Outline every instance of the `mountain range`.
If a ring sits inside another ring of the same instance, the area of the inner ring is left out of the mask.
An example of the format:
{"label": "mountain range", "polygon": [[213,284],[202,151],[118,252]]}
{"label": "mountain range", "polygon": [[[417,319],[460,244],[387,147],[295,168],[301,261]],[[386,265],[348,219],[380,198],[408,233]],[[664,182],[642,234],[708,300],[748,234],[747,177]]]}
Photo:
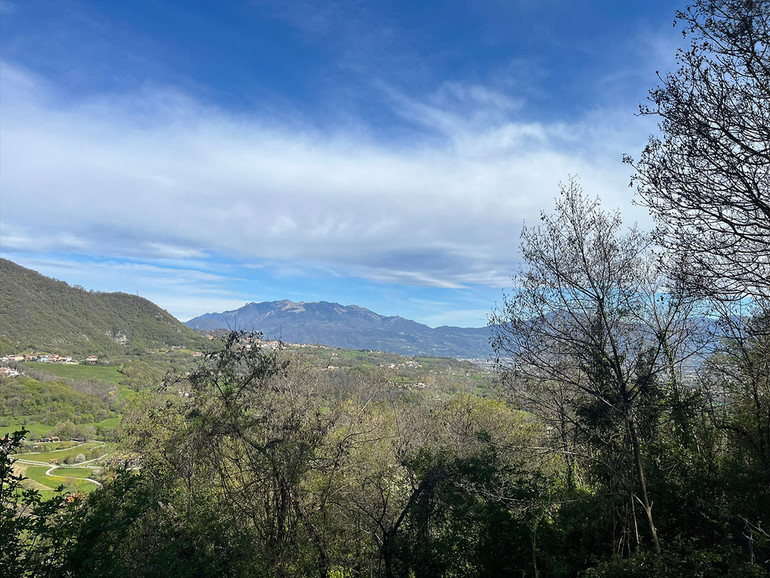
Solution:
{"label": "mountain range", "polygon": [[353,349],[371,349],[407,355],[421,355],[453,357],[471,359],[487,359],[492,352],[489,342],[491,328],[462,328],[445,326],[434,328],[397,316],[381,316],[363,307],[326,302],[300,303],[285,300],[270,302],[251,302],[238,309],[219,313],[208,313],[187,321],[186,325],[192,329],[208,331],[220,329],[234,329],[261,332],[266,339],[277,339],[292,343],[316,344]]}
{"label": "mountain range", "polygon": [[204,350],[211,345],[199,332],[223,329],[235,329],[261,332],[268,339],[279,339],[287,343],[315,344],[352,349],[369,349],[408,355],[440,356],[467,359],[486,359],[492,354],[489,342],[491,328],[430,327],[398,316],[382,316],[362,307],[325,302],[299,303],[288,301],[249,303],[237,310],[201,315],[184,324],[147,299],[121,292],[111,293],[91,291],[50,278],[0,257],[0,354],[31,352],[42,352],[75,355],[121,355],[174,346],[197,350]]}

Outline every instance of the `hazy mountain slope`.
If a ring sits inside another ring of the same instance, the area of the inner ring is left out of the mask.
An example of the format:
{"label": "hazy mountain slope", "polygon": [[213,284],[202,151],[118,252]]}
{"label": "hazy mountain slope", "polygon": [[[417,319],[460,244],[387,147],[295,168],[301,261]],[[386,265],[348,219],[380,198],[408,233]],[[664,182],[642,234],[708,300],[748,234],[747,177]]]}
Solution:
{"label": "hazy mountain slope", "polygon": [[239,329],[261,331],[266,338],[283,340],[287,342],[317,344],[354,349],[373,349],[409,355],[431,355],[467,358],[487,358],[491,353],[488,328],[472,328],[440,327],[435,329],[400,317],[381,316],[367,309],[353,305],[345,306],[335,303],[322,302],[314,303],[297,303],[289,301],[250,303],[236,310],[219,313],[208,313],[186,322],[189,327],[201,330],[228,329]]}
{"label": "hazy mountain slope", "polygon": [[5,353],[33,350],[54,353],[79,355],[94,354],[99,355],[125,353],[175,345],[196,348],[202,347],[207,342],[168,313],[144,298],[123,293],[90,292],[44,276],[4,259],[0,259],[0,352]]}

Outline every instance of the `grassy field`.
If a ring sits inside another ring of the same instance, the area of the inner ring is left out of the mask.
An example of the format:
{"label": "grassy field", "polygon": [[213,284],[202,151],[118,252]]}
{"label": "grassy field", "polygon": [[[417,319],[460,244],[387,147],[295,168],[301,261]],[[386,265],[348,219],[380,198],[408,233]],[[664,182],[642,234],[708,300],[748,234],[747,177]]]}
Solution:
{"label": "grassy field", "polygon": [[24,469],[23,474],[35,484],[32,487],[39,489],[45,493],[47,491],[51,492],[63,484],[68,491],[73,491],[87,493],[97,488],[97,484],[84,480],[93,476],[93,471],[88,468],[58,468],[52,471],[50,476],[45,473],[49,470],[49,466],[35,466],[27,465]]}
{"label": "grassy field", "polygon": [[126,377],[118,371],[119,366],[82,365],[30,362],[25,364],[32,368],[60,377],[78,380],[98,380],[117,384]]}
{"label": "grassy field", "polygon": [[94,472],[91,468],[83,467],[73,467],[61,466],[50,472],[49,477],[58,478],[71,478],[78,479],[93,478]]}
{"label": "grassy field", "polygon": [[27,489],[33,489],[51,492],[51,486],[29,478],[27,474],[28,469],[35,467],[37,467],[17,462],[13,466],[13,470],[14,474],[24,476],[24,480],[22,482],[22,486]]}
{"label": "grassy field", "polygon": [[[94,477],[94,472],[92,468],[79,465],[67,465],[61,464],[66,458],[82,454],[88,459],[93,459],[109,453],[110,449],[105,444],[89,442],[58,450],[17,454],[13,456],[19,460],[26,460],[37,462],[41,465],[16,461],[14,465],[14,470],[25,477],[23,485],[28,488],[40,490],[44,497],[51,495],[55,489],[63,485],[66,491],[72,492],[87,493],[97,488],[97,484],[85,480]],[[60,464],[52,469],[51,463],[54,459]],[[57,444],[38,444],[42,446],[49,446]]]}
{"label": "grassy field", "polygon": [[78,445],[79,442],[75,442],[66,440],[68,441],[50,442],[30,442],[27,444],[27,448],[35,448],[35,452],[53,452],[72,448]]}
{"label": "grassy field", "polygon": [[[0,437],[12,432],[19,431],[24,427],[28,430],[27,439],[29,440],[38,439],[49,434],[54,426],[38,423],[40,422],[25,422],[9,419],[0,419]],[[121,417],[111,417],[98,422],[94,422],[79,424],[80,427],[91,426],[96,428],[115,429],[119,426]],[[74,443],[68,442],[59,442],[62,444],[74,445]],[[131,395],[136,395],[136,392],[129,390]],[[56,446],[57,449],[64,446]]]}
{"label": "grassy field", "polygon": [[121,384],[118,388],[118,399],[121,401],[126,401],[130,400],[135,397],[139,393],[137,391],[129,387]]}
{"label": "grassy field", "polygon": [[117,428],[120,422],[121,417],[114,417],[112,418],[108,418],[99,422],[94,422],[91,424],[85,424],[87,425],[91,425],[95,427],[100,427],[109,429],[113,429]]}
{"label": "grassy field", "polygon": [[49,425],[42,424],[38,422],[28,422],[24,423],[10,419],[8,420],[0,420],[0,436],[17,431],[20,431],[24,426],[30,433],[26,435],[28,439],[43,437],[53,428]]}
{"label": "grassy field", "polygon": [[[57,451],[33,452],[24,453],[17,456],[21,459],[45,463],[50,463],[51,460],[57,460],[60,464],[67,458],[83,454],[90,460],[89,453],[94,454],[92,457],[98,457],[109,452],[104,444],[97,442],[87,442],[89,443],[80,444],[70,448]],[[90,452],[95,449],[97,451]],[[42,446],[46,444],[39,444]]]}

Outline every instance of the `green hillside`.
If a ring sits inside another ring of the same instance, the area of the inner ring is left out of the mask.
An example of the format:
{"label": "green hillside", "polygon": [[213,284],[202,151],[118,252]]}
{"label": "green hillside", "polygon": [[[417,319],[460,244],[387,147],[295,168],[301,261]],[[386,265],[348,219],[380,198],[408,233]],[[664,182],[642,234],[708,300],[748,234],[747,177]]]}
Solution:
{"label": "green hillside", "polygon": [[11,378],[0,378],[0,388],[3,393],[0,397],[0,427],[6,427],[13,421],[24,423],[33,421],[52,426],[68,421],[78,424],[99,422],[109,418],[118,417],[116,411],[118,396],[117,387],[110,388],[97,382],[89,382],[89,391],[79,390],[66,382],[54,380],[44,382],[25,377]]}
{"label": "green hillside", "polygon": [[31,351],[38,351],[79,356],[136,353],[152,349],[174,346],[199,349],[206,345],[206,341],[165,311],[146,299],[123,293],[107,293],[87,291],[44,276],[4,259],[0,259],[0,354]]}

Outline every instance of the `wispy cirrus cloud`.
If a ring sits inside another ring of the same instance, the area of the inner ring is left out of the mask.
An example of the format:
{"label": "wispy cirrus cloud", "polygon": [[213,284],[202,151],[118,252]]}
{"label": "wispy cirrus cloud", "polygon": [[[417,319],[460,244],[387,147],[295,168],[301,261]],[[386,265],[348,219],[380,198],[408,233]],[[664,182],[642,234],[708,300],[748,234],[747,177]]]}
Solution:
{"label": "wispy cirrus cloud", "polygon": [[477,85],[452,84],[438,88],[437,96],[423,101],[388,88],[387,96],[395,113],[439,138],[398,147],[381,144],[360,133],[324,132],[310,126],[283,125],[273,119],[227,113],[170,89],[145,87],[131,94],[110,95],[63,105],[44,80],[7,62],[2,67],[3,116],[0,185],[3,191],[2,244],[7,249],[30,252],[57,249],[85,254],[131,256],[139,258],[205,257],[208,253],[230,254],[246,262],[283,259],[322,263],[335,270],[379,280],[445,287],[506,283],[512,270],[521,222],[537,220],[539,210],[549,208],[559,181],[577,174],[588,192],[600,195],[611,204],[630,205],[627,168],[619,163],[620,152],[646,135],[631,129],[620,131],[607,121],[613,111],[572,124],[517,121],[506,114],[516,109],[515,99]]}

